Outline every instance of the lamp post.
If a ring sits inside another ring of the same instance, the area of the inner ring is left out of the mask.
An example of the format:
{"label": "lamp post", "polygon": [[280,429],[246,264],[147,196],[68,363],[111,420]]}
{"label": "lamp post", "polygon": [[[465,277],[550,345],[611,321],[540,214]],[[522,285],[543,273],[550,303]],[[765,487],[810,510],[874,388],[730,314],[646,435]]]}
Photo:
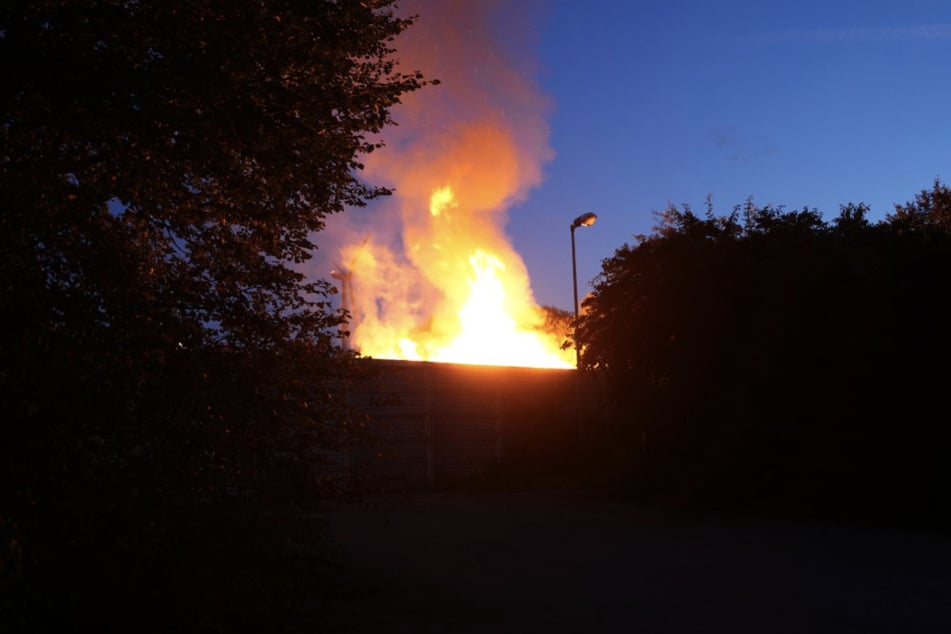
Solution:
{"label": "lamp post", "polygon": [[[596,213],[587,212],[574,219],[570,227],[571,239],[572,261],[573,288],[574,294],[574,311],[575,327],[576,329],[579,316],[579,309],[577,285],[577,280],[574,233],[576,228],[583,226],[590,226],[594,224],[597,219]],[[580,353],[577,342],[575,339],[576,361],[576,369],[580,364]]]}

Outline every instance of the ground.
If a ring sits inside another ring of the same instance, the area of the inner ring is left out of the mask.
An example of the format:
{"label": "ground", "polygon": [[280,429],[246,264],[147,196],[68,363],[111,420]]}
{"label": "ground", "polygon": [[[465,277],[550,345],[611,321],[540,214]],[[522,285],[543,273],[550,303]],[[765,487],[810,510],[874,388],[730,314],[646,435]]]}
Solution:
{"label": "ground", "polygon": [[346,572],[339,594],[326,600],[319,632],[547,632],[746,633],[951,633],[951,536],[809,523],[725,516],[676,514],[646,509],[568,488],[511,492],[439,493],[379,497],[328,508],[323,515]]}

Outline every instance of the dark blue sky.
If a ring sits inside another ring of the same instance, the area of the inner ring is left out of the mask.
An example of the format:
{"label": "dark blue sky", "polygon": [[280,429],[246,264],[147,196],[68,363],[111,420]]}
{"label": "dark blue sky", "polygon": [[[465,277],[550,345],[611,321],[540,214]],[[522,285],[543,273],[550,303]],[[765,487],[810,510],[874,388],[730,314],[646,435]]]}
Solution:
{"label": "dark blue sky", "polygon": [[[405,96],[393,114],[399,125],[383,130],[387,147],[367,158],[365,176],[372,182],[394,187],[396,195],[332,218],[317,240],[321,251],[308,270],[323,278],[337,265],[353,266],[356,295],[384,322],[407,316],[424,325],[445,293],[441,282],[465,283],[463,273],[437,274],[443,265],[417,259],[413,243],[441,244],[439,253],[465,261],[475,244],[450,248],[442,236],[418,231],[434,229],[426,203],[434,187],[459,187],[456,217],[471,223],[473,239],[505,237],[526,266],[535,303],[572,309],[570,222],[581,213],[595,212],[597,224],[576,231],[579,294],[583,297],[607,257],[637,234],[649,234],[667,204],[688,205],[702,214],[708,194],[721,214],[752,198],[754,204],[816,209],[830,221],[844,204],[865,202],[876,221],[938,180],[951,183],[951,9],[950,0],[801,0],[794,2],[731,0],[589,0],[401,0],[401,10],[420,19],[395,42],[400,67],[440,79],[442,83]],[[368,242],[378,264],[358,265],[345,247]],[[383,295],[389,310],[377,310]]]}
{"label": "dark blue sky", "polygon": [[579,292],[584,295],[604,258],[635,234],[648,233],[654,224],[653,212],[684,202],[701,212],[708,193],[719,211],[727,211],[751,197],[758,204],[816,208],[829,220],[843,203],[866,202],[877,220],[939,178],[951,181],[951,80],[951,3],[944,0],[752,2],[739,0],[639,2],[618,0],[534,2],[526,31],[518,32],[505,18],[506,12],[524,10],[521,2],[501,3],[497,19],[499,43],[533,56],[533,81],[550,100],[550,144],[556,156],[544,165],[544,179],[523,202],[510,209],[506,230],[528,267],[537,302],[571,308],[570,221],[588,210],[600,215],[597,225],[577,231]]}

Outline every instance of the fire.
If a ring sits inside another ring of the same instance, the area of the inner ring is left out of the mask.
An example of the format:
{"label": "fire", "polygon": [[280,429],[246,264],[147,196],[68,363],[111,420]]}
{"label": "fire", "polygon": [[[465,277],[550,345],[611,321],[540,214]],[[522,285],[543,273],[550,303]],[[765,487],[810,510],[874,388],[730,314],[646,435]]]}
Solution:
{"label": "fire", "polygon": [[[452,274],[434,278],[443,292],[443,300],[425,327],[401,328],[393,323],[400,320],[375,319],[355,324],[355,340],[361,353],[371,357],[473,364],[563,368],[573,367],[571,354],[561,349],[559,337],[539,329],[544,318],[529,296],[512,292],[527,286],[523,266],[508,267],[505,255],[475,241],[461,249],[458,243],[465,233],[445,231],[448,244],[433,243],[430,250],[441,255],[429,263],[431,268],[446,272],[466,270],[468,274],[459,280]],[[430,197],[429,214],[435,224],[454,225],[456,221],[451,212],[458,206],[452,186],[435,188]],[[363,267],[376,258],[365,252],[354,254]],[[416,253],[423,251],[422,245],[413,245]]]}
{"label": "fire", "polygon": [[455,198],[452,189],[447,186],[436,189],[431,196],[430,205],[430,212],[433,217],[439,216],[445,206],[455,206]]}
{"label": "fire", "polygon": [[546,342],[539,332],[521,328],[505,310],[505,288],[499,276],[505,274],[505,265],[496,256],[477,249],[469,259],[474,275],[468,281],[471,291],[468,299],[458,312],[461,331],[449,345],[434,351],[430,360],[479,364],[548,367],[571,367],[556,346],[553,350],[550,342]]}
{"label": "fire", "polygon": [[[406,9],[420,20],[401,37],[398,48],[401,67],[416,68],[442,80],[441,85],[404,96],[396,117],[401,127],[388,129],[386,146],[366,157],[364,174],[368,181],[392,187],[394,196],[376,206],[345,214],[329,233],[335,238],[338,258],[332,263],[336,278],[344,282],[342,302],[351,315],[349,344],[364,357],[498,365],[574,368],[574,353],[560,348],[567,334],[545,332],[546,313],[536,304],[525,264],[504,233],[508,210],[522,201],[543,181],[543,164],[554,156],[548,141],[548,100],[531,81],[530,56],[520,54],[524,40],[502,42],[492,32],[500,22],[496,11],[509,11],[509,4],[469,0],[454,2],[407,0]],[[505,24],[532,17],[528,12],[506,15]]]}

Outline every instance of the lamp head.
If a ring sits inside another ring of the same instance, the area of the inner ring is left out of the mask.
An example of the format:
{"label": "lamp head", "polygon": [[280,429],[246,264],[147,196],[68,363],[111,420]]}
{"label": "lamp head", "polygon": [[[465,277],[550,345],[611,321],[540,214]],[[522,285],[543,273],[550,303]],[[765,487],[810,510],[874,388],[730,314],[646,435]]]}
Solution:
{"label": "lamp head", "polygon": [[590,226],[594,224],[597,219],[597,215],[590,212],[588,212],[581,215],[574,219],[570,228],[574,229],[581,226]]}

